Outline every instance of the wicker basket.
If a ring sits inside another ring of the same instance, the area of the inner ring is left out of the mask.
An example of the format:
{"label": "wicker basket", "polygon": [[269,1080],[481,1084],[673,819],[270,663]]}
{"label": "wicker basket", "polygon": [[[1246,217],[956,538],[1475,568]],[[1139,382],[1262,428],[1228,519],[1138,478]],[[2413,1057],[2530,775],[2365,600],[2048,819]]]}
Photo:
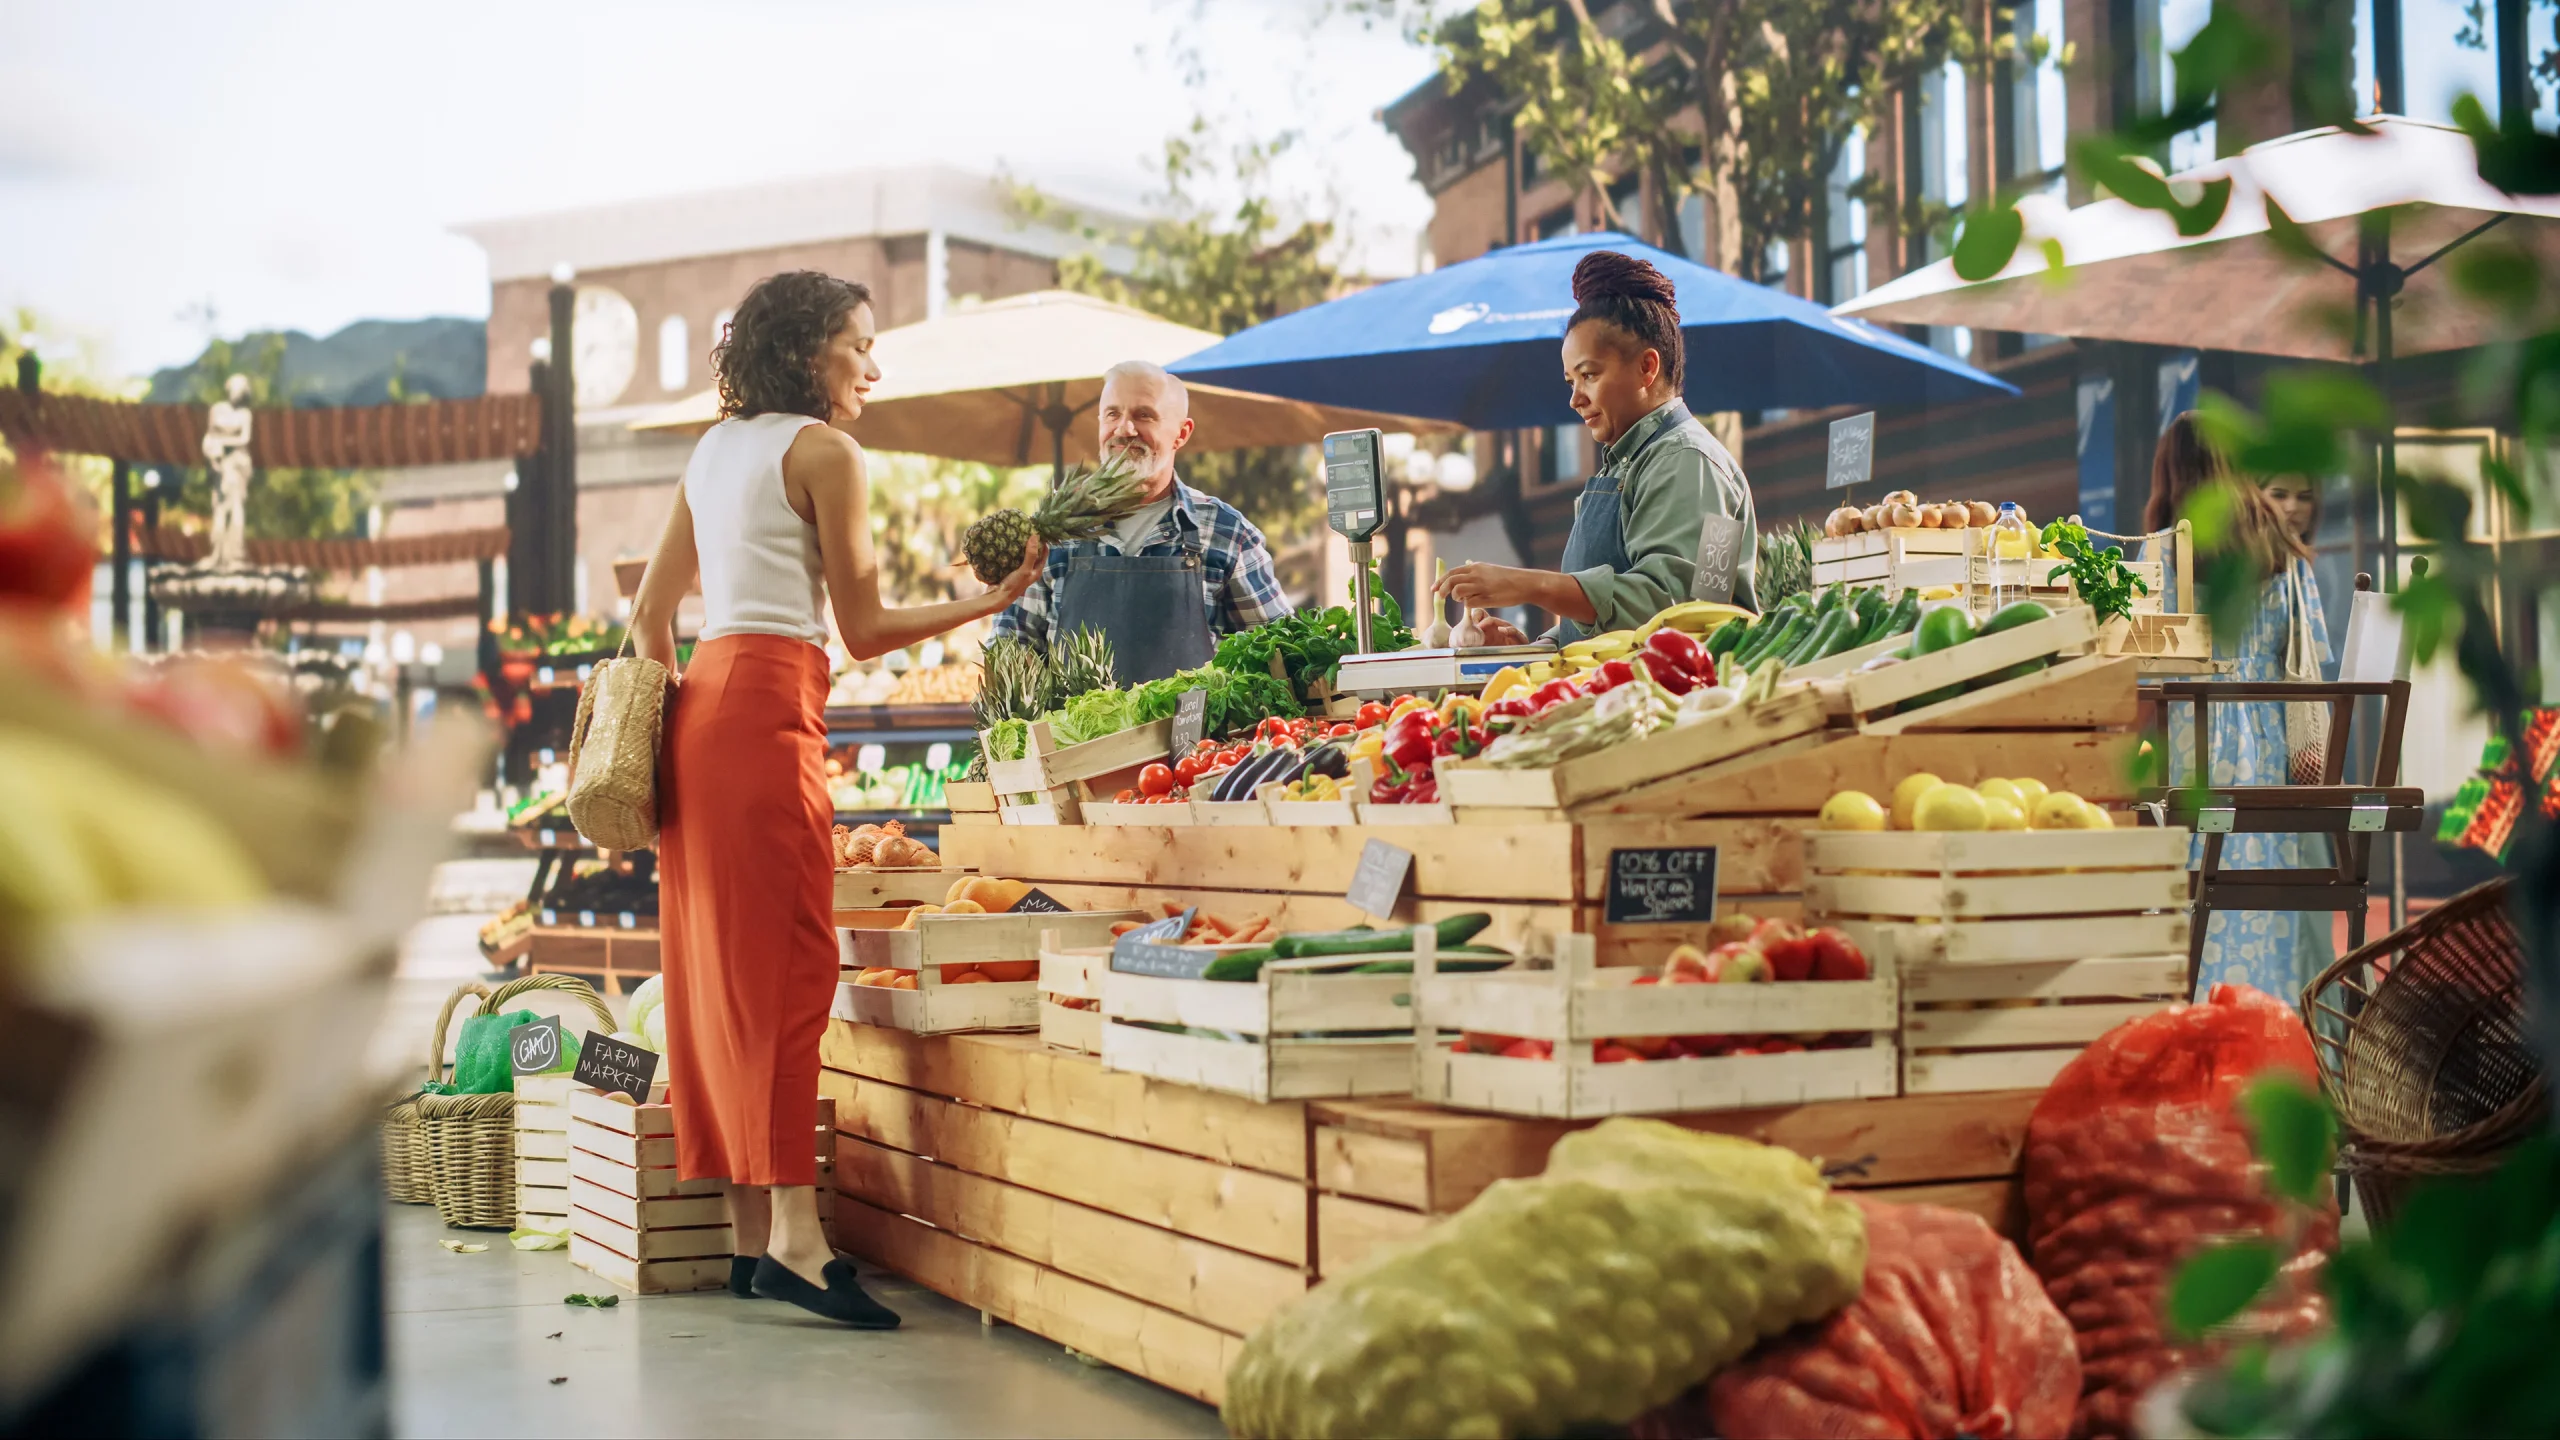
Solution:
{"label": "wicker basket", "polygon": [[[448,1096],[425,1094],[416,1097],[415,1139],[407,1156],[413,1179],[422,1175],[447,1227],[513,1228],[518,1208],[514,1093],[510,1092]],[[443,1080],[446,1032],[456,1004],[467,994],[481,997],[480,1013],[500,1013],[515,998],[537,990],[565,991],[584,1002],[603,1030],[610,1031],[614,1023],[610,1012],[588,984],[568,975],[525,976],[488,991],[473,983],[459,988],[440,1014],[431,1047],[431,1077]]]}
{"label": "wicker basket", "polygon": [[2340,1164],[2355,1180],[2360,1203],[2371,1220],[2388,1220],[2408,1184],[2424,1176],[2484,1172],[2544,1120],[2549,1094],[2527,1030],[2521,944],[2506,911],[2507,877],[2468,890],[2400,930],[2342,957],[2310,984],[2300,1002],[2329,1097],[2341,1123]]}

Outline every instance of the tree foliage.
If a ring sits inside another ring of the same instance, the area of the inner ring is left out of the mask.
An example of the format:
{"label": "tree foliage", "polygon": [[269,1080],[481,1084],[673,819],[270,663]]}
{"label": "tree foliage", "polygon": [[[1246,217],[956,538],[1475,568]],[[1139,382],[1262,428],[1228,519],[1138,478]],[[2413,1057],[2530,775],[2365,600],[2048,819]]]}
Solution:
{"label": "tree foliage", "polygon": [[[379,477],[368,471],[261,466],[253,477],[244,513],[248,536],[268,539],[337,538],[359,533],[379,488]],[[280,378],[286,343],[282,335],[264,333],[235,342],[215,337],[186,371],[182,383],[182,403],[211,404],[223,399],[228,377],[237,373],[248,378],[252,409],[283,408],[292,405],[295,391]],[[164,506],[210,520],[214,483],[209,468],[193,465],[177,473],[177,488],[164,499]],[[251,455],[259,450],[253,433]]]}
{"label": "tree foliage", "polygon": [[[30,306],[0,312],[0,385],[17,385],[19,357],[34,348],[42,361],[41,384],[46,392],[106,399],[133,399],[142,391],[140,382],[112,377],[97,346],[86,339],[70,336]],[[110,463],[105,457],[66,455],[54,457],[61,472],[97,497],[104,497],[109,484]],[[0,438],[0,494],[15,491],[17,458]]]}
{"label": "tree foliage", "polygon": [[[1296,133],[1230,143],[1203,115],[1166,141],[1161,161],[1161,190],[1148,198],[1163,217],[1135,227],[1109,225],[1030,185],[1015,185],[1011,205],[1023,223],[1044,223],[1081,236],[1090,248],[1059,260],[1060,285],[1223,336],[1329,299],[1341,283],[1334,223],[1314,217],[1291,223],[1271,185],[1273,163],[1299,142]],[[1181,463],[1184,481],[1233,503],[1267,533],[1276,549],[1310,528],[1317,513],[1311,464],[1304,446],[1192,453]]]}
{"label": "tree foliage", "polygon": [[963,554],[962,535],[971,522],[1006,505],[1026,509],[1036,503],[1050,473],[1047,466],[1008,470],[978,463],[873,450],[868,453],[872,519],[883,601],[895,605],[919,605],[959,598],[958,569],[951,562]]}

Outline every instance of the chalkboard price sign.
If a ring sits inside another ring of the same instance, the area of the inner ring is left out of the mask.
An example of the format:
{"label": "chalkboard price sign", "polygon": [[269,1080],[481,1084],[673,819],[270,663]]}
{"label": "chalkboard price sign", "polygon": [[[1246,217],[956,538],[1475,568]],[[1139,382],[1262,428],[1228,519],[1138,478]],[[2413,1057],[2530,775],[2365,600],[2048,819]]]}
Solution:
{"label": "chalkboard price sign", "polygon": [[1717,847],[1616,848],[1610,855],[1604,919],[1609,924],[1649,924],[1706,923],[1714,920],[1718,855]]}
{"label": "chalkboard price sign", "polygon": [[584,1037],[573,1076],[574,1082],[601,1090],[618,1091],[630,1096],[636,1103],[648,1103],[651,1085],[661,1057],[657,1053],[592,1031]]}
{"label": "chalkboard price sign", "polygon": [[1872,473],[1875,412],[1871,411],[1833,421],[1829,424],[1826,475],[1826,489],[1843,489],[1866,483]]}
{"label": "chalkboard price sign", "polygon": [[1176,762],[1192,750],[1204,736],[1205,722],[1206,690],[1196,688],[1185,692],[1179,697],[1172,721],[1170,743],[1170,758]]}
{"label": "chalkboard price sign", "polygon": [[1005,913],[1016,914],[1057,914],[1070,913],[1069,908],[1037,888],[1032,888]]}
{"label": "chalkboard price sign", "polygon": [[1369,839],[1365,845],[1346,895],[1347,902],[1365,913],[1381,919],[1391,918],[1408,880],[1413,859],[1412,852],[1377,839]]}
{"label": "chalkboard price sign", "polygon": [[1746,536],[1742,523],[1733,517],[1710,513],[1703,518],[1696,554],[1690,599],[1729,603],[1733,600],[1736,576]]}
{"label": "chalkboard price sign", "polygon": [[1189,927],[1195,911],[1185,910],[1181,914],[1142,926],[1115,939],[1110,966],[1115,972],[1183,979],[1198,979],[1217,953],[1204,948],[1185,949],[1176,944]]}
{"label": "chalkboard price sign", "polygon": [[561,1060],[564,1036],[559,1017],[547,1017],[536,1021],[516,1026],[510,1033],[512,1073],[518,1076],[543,1074],[555,1068]]}

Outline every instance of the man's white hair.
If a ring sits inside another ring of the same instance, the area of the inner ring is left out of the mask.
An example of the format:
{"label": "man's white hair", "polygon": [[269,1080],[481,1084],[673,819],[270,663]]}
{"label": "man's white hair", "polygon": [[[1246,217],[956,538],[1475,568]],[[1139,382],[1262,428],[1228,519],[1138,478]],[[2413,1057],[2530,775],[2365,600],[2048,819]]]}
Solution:
{"label": "man's white hair", "polygon": [[1188,390],[1181,380],[1158,364],[1141,360],[1128,360],[1113,365],[1104,373],[1103,382],[1106,389],[1114,381],[1143,383],[1158,395],[1171,412],[1188,417]]}

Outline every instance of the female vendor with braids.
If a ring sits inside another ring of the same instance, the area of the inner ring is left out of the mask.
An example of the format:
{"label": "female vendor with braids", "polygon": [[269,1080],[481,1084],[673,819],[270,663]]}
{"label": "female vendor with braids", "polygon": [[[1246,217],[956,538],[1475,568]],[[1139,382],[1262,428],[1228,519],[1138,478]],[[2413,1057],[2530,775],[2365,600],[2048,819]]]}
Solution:
{"label": "female vendor with braids", "polygon": [[[1705,516],[1722,515],[1740,525],[1733,603],[1754,608],[1755,512],[1746,476],[1728,451],[1692,416],[1682,398],[1684,352],[1672,282],[1650,263],[1620,253],[1598,250],[1581,259],[1571,280],[1577,306],[1561,348],[1571,406],[1598,442],[1603,461],[1578,498],[1560,573],[1476,562],[1452,569],[1435,589],[1473,609],[1533,604],[1561,618],[1552,636],[1560,646],[1592,633],[1634,628],[1668,605],[1688,600]],[[1517,643],[1510,627],[1494,619],[1487,643]]]}

